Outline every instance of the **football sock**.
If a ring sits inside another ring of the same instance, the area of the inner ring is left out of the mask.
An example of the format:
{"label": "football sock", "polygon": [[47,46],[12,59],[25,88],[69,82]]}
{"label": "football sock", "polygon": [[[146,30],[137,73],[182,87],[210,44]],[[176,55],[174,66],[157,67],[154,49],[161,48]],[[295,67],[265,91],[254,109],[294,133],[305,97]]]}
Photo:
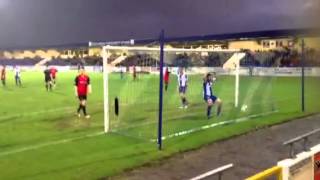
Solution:
{"label": "football sock", "polygon": [[82,110],[82,105],[80,104],[77,110],[78,113],[80,113],[81,108]]}
{"label": "football sock", "polygon": [[86,110],[86,106],[82,106],[83,112],[85,116],[87,115]]}
{"label": "football sock", "polygon": [[183,105],[187,105],[187,101],[185,97],[183,98],[182,99],[182,103]]}
{"label": "football sock", "polygon": [[207,117],[210,117],[211,115],[211,106],[208,106],[207,109]]}

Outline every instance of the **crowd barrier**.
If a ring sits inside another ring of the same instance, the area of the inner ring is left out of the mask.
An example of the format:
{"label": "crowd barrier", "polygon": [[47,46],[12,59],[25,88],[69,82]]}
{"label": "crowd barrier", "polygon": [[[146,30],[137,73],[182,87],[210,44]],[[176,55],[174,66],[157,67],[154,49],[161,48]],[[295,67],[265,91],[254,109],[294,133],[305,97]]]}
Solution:
{"label": "crowd barrier", "polygon": [[[240,67],[239,74],[243,76],[250,76],[248,75],[257,76],[272,76],[297,77],[301,76],[301,68],[297,67],[255,67],[251,69],[248,67]],[[234,75],[235,72],[231,70],[227,70],[220,67],[191,67],[187,69],[187,74],[204,74],[208,72],[215,72],[220,75]],[[305,76],[316,76],[320,77],[320,67],[305,67]],[[145,67],[135,66],[137,72],[143,71],[147,71],[151,73],[158,74],[159,72],[157,67]],[[35,71],[44,70],[46,66],[19,66],[24,71]],[[77,70],[79,66],[53,66],[61,72],[73,70]],[[131,73],[133,67],[112,67],[111,72],[125,72],[130,71]],[[85,66],[86,71],[91,72],[102,72],[102,66]],[[178,67],[170,67],[169,69],[174,75],[178,71]],[[7,70],[12,70],[15,68],[12,66],[7,66]],[[164,70],[165,72],[165,67]]]}
{"label": "crowd barrier", "polygon": [[319,145],[312,147],[309,151],[305,151],[298,154],[293,158],[284,159],[284,160],[278,162],[277,165],[271,168],[246,179],[247,180],[262,180],[267,179],[272,177],[273,179],[282,180],[320,180],[320,145]]}

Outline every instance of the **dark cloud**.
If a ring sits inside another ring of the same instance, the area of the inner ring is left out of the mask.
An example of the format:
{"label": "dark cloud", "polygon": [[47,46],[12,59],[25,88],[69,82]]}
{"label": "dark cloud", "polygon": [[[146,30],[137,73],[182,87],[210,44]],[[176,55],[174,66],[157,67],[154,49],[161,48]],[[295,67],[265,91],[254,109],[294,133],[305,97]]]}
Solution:
{"label": "dark cloud", "polygon": [[165,29],[167,35],[172,36],[180,36],[206,34],[226,33],[272,29],[297,28],[312,26],[316,21],[312,20],[311,16],[316,16],[317,8],[320,0],[160,0],[50,0],[0,0],[0,47],[27,46],[34,46],[103,40],[124,40],[132,38],[140,39],[145,38],[153,38],[157,36],[161,29]]}

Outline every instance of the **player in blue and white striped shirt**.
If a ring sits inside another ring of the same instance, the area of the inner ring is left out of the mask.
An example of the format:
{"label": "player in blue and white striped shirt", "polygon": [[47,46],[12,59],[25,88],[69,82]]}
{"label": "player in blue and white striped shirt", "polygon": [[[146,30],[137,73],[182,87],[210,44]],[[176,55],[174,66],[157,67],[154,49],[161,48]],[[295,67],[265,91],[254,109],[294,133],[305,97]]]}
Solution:
{"label": "player in blue and white striped shirt", "polygon": [[203,84],[203,97],[207,104],[207,116],[209,120],[211,117],[211,109],[214,104],[218,105],[217,106],[217,115],[218,117],[221,113],[222,107],[222,100],[214,95],[213,93],[212,86],[215,81],[216,81],[215,72],[213,75],[210,73],[209,73],[205,76]]}
{"label": "player in blue and white striped shirt", "polygon": [[21,69],[17,66],[15,66],[14,71],[15,76],[15,80],[16,86],[20,86],[20,88],[22,84],[21,81]]}
{"label": "player in blue and white striped shirt", "polygon": [[179,94],[181,99],[182,105],[180,108],[187,108],[188,106],[188,102],[186,98],[187,87],[188,81],[188,77],[184,71],[183,68],[180,68],[178,72],[178,86]]}

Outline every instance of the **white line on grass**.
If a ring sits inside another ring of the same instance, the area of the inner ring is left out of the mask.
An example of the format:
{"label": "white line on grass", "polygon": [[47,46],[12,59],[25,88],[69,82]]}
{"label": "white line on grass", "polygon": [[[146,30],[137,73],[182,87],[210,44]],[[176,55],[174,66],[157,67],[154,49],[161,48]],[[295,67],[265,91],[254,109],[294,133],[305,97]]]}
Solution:
{"label": "white line on grass", "polygon": [[[267,112],[258,114],[251,115],[244,117],[239,118],[231,120],[224,121],[210,124],[195,128],[183,131],[182,131],[165,136],[162,137],[162,140],[170,139],[171,138],[180,136],[189,134],[200,131],[215,127],[220,126],[226,125],[229,124],[242,122],[247,121],[251,119],[256,118],[262,116],[264,116],[278,112],[279,111],[271,111]],[[156,140],[158,139],[152,139],[149,141],[154,142],[158,141]]]}
{"label": "white line on grass", "polygon": [[[155,121],[149,121],[135,125],[131,125],[127,126],[124,128],[119,129],[115,129],[114,132],[115,132],[137,128],[154,124],[158,123],[158,120],[153,120]],[[166,118],[162,121],[164,122],[176,120],[180,120],[178,119],[183,118],[193,116],[197,114],[205,114],[202,112],[190,112],[192,113],[187,113],[175,116],[171,116],[170,118]],[[189,108],[193,110],[196,109],[204,109],[204,107],[202,105],[201,107],[197,106],[199,107],[195,107]],[[226,107],[228,108],[224,108],[224,110],[230,110],[234,108],[232,107]],[[177,109],[173,109],[172,111],[177,111]],[[168,112],[172,112],[170,111],[165,111],[165,113]]]}
{"label": "white line on grass", "polygon": [[[153,121],[149,121],[142,123],[141,123],[134,125],[130,125],[123,128],[118,128],[120,129],[115,128],[113,131],[115,132],[132,129],[133,128],[137,128],[154,124],[158,123],[158,121],[157,119]],[[163,122],[170,121],[177,119],[186,117],[195,115],[200,113],[199,111],[199,113],[191,112],[193,113],[187,113],[180,115],[176,116],[172,116],[169,118],[164,119]],[[269,104],[282,102],[296,99],[294,98],[283,98],[278,100],[272,101],[268,101],[266,102],[267,106]],[[204,106],[191,107],[191,109],[204,109],[205,105],[204,103]],[[224,111],[234,109],[234,107],[229,107],[223,108]],[[259,105],[262,103],[251,103],[247,105],[253,106],[255,105]],[[231,101],[229,102],[225,102],[226,104],[231,103]],[[174,111],[177,111],[177,109],[174,109]],[[201,112],[201,113],[203,114],[203,112]],[[277,109],[276,111],[278,111]]]}
{"label": "white line on grass", "polygon": [[40,114],[49,113],[61,111],[67,111],[69,110],[70,112],[71,107],[66,107],[62,108],[54,108],[46,110],[38,111],[34,111],[29,113],[25,113],[14,115],[9,115],[0,117],[0,122],[11,118],[17,118],[27,116],[39,115]]}
{"label": "white line on grass", "polygon": [[27,151],[34,150],[49,146],[54,145],[55,145],[72,142],[75,141],[87,138],[95,137],[101,135],[105,133],[103,132],[97,132],[95,133],[89,134],[77,137],[65,139],[58,140],[35,145],[32,145],[21,148],[9,151],[0,152],[0,157],[5,156],[22,152]]}
{"label": "white line on grass", "polygon": [[[169,118],[164,119],[163,122],[171,121],[176,120],[180,120],[180,118],[183,118],[193,116],[199,114],[205,114],[202,111],[200,112],[195,112],[187,113],[175,116],[172,116]],[[135,125],[130,125],[124,128],[118,129],[113,130],[115,131],[121,131],[130,129],[144,126],[148,126],[149,125],[158,123],[158,120],[153,120],[155,121],[150,121],[142,123]],[[233,107],[228,107],[223,109],[224,111],[227,110],[231,110],[235,108]],[[193,111],[195,109],[204,109],[204,107],[192,107]],[[250,105],[253,105],[258,104],[256,103],[252,104]]]}
{"label": "white line on grass", "polygon": [[[71,112],[76,112],[76,106],[66,106],[68,107],[55,108],[51,108],[47,110],[36,111],[25,113],[17,114],[2,116],[0,118],[0,122],[3,121],[4,121],[11,118],[16,118],[28,116],[32,116],[46,113],[50,113],[62,111],[70,113]],[[102,105],[102,103],[96,103],[98,104],[93,104],[93,106],[100,105]]]}

